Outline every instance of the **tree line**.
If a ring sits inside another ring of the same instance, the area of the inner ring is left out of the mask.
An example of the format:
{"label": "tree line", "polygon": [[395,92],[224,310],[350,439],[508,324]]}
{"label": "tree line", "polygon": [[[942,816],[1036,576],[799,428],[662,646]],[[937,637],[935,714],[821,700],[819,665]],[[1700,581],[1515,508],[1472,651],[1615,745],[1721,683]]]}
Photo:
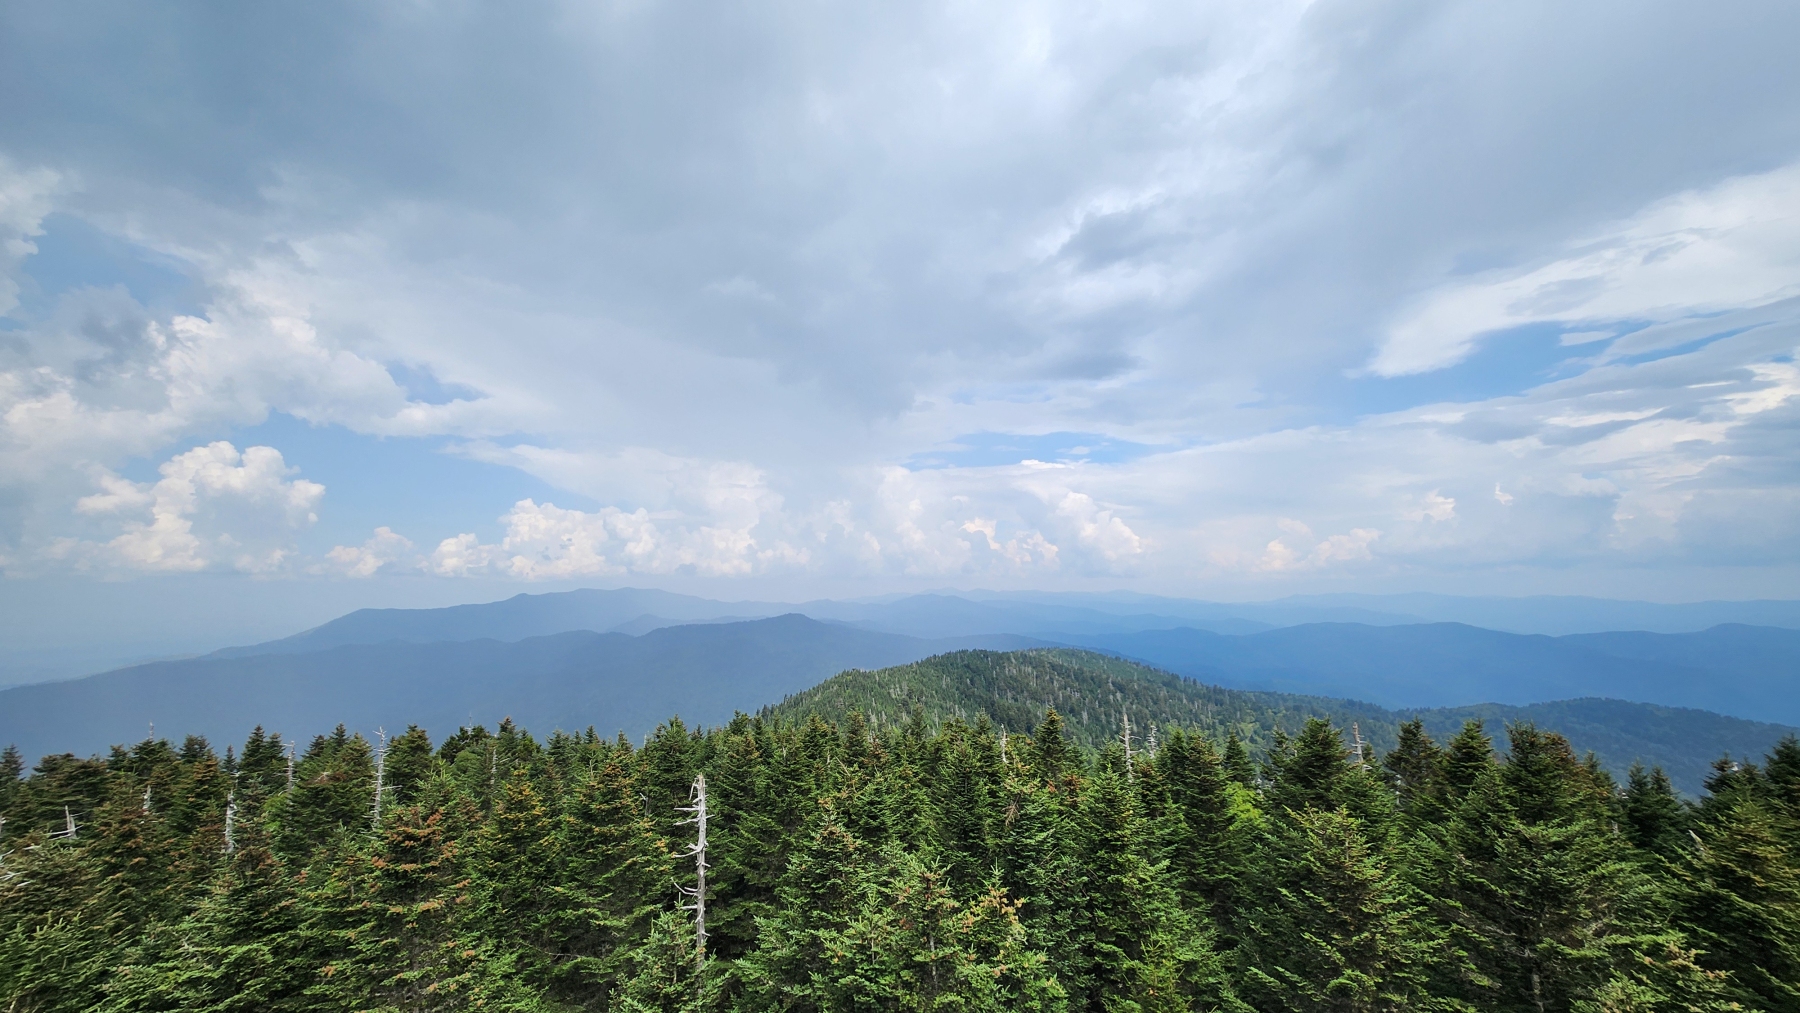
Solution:
{"label": "tree line", "polygon": [[[1557,735],[1523,724],[1496,741],[1475,721],[1441,744],[1413,721],[1384,756],[1317,718],[1259,748],[1180,728],[1136,729],[1097,749],[1073,742],[1053,709],[1026,735],[998,731],[986,718],[932,723],[917,709],[904,721],[741,715],[724,727],[692,731],[673,719],[641,742],[558,732],[542,742],[515,725],[462,728],[435,745],[419,727],[374,743],[342,728],[299,749],[260,729],[221,757],[203,739],[149,740],[94,758],[47,756],[27,775],[16,749],[0,756],[0,1002],[6,1010],[1059,1011],[1800,1011],[1800,744],[1788,738],[1760,763],[1719,762],[1699,802],[1683,800],[1658,771],[1635,768],[1623,785]],[[709,811],[704,948],[691,923],[693,784],[704,773]]]}

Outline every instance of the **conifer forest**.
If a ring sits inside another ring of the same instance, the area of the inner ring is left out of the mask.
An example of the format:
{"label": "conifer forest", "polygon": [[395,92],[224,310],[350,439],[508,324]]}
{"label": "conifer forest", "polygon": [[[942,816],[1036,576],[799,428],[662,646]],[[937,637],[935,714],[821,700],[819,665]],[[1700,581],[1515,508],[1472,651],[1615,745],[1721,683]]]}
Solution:
{"label": "conifer forest", "polygon": [[416,726],[369,737],[343,730],[296,743],[257,728],[241,745],[151,739],[93,758],[5,756],[0,794],[0,1010],[25,1011],[1107,1011],[1800,1011],[1800,744],[1789,737],[1764,758],[1721,759],[1700,798],[1685,798],[1654,768],[1617,778],[1550,730],[1470,724],[1437,742],[1418,721],[1388,732],[1377,750],[1367,730],[1313,717],[1263,735],[1245,715],[1219,725],[1118,711],[1116,735],[1080,735],[1054,703],[1022,726],[934,705],[896,685],[889,696],[807,708],[804,699],[702,730],[671,720],[643,739],[472,726],[436,738]]}

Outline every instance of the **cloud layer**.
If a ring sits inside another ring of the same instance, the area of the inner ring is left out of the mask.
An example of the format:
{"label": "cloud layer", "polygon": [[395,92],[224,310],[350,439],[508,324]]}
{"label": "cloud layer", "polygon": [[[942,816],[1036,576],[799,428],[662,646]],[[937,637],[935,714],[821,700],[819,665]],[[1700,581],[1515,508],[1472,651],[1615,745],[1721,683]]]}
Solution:
{"label": "cloud layer", "polygon": [[[16,4],[0,15],[0,188],[0,558],[8,574],[226,569],[268,574],[750,579],[808,574],[866,583],[975,579],[1202,588],[1211,579],[1291,586],[1332,577],[1534,575],[1551,591],[1574,567],[1671,574],[1761,567],[1769,587],[1800,573],[1794,426],[1800,306],[1800,82],[1785,41],[1800,33],[1792,5],[1518,5],[1480,9],[1357,0],[1255,4],[764,6],[697,19],[672,5],[545,2],[494,9],[458,4],[323,4],[226,16],[207,6]],[[333,504],[356,491],[248,432],[273,415],[506,468],[537,483],[503,514],[430,519],[399,505],[351,530],[333,521]],[[949,447],[1087,433],[1090,450],[957,465]]]}

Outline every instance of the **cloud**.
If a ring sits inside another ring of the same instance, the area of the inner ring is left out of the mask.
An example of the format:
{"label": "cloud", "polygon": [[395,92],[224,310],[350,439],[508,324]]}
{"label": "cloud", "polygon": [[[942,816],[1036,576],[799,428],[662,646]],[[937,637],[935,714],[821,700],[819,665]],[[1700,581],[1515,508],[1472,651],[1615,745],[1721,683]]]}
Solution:
{"label": "cloud", "polygon": [[[360,578],[371,577],[384,568],[407,560],[413,546],[413,542],[384,526],[376,528],[372,536],[360,546],[337,545],[326,552],[326,563],[330,570],[349,577]],[[318,567],[322,573],[328,567]]]}
{"label": "cloud", "polygon": [[[1767,173],[1732,178],[1707,189],[1684,192],[1659,200],[1624,222],[1568,243],[1571,254],[1527,272],[1456,283],[1428,294],[1391,329],[1369,368],[1378,375],[1393,376],[1444,368],[1469,356],[1481,336],[1527,324],[1555,322],[1577,330],[1564,336],[1565,343],[1589,343],[1612,335],[1596,325],[1711,317],[1725,311],[1769,305],[1800,294],[1800,162]],[[1800,320],[1800,309],[1789,307],[1781,317]],[[1718,327],[1718,321],[1702,320],[1688,327]]]}
{"label": "cloud", "polygon": [[[170,18],[127,4],[0,12],[0,86],[20,97],[0,144],[0,554],[11,572],[52,545],[110,545],[126,515],[154,528],[147,488],[118,477],[282,414],[379,444],[507,467],[475,516],[447,518],[399,503],[379,517],[422,549],[334,530],[318,537],[336,549],[282,569],[560,577],[708,574],[731,580],[797,574],[852,581],[1192,582],[1531,569],[1553,582],[1580,566],[1740,565],[1754,537],[1789,559],[1796,265],[1796,8],[1471,7],[1349,2],[904,5],[823,10],[775,2],[697,22],[672,6],[347,5],[330,1],[227,18],[199,3]],[[906,467],[973,434],[1028,440],[1060,432],[1147,450],[1121,461]],[[1532,327],[1563,335],[1544,361],[1454,364]],[[132,281],[144,265],[170,265],[191,284],[180,300],[158,299]],[[224,566],[195,513],[193,553],[169,541],[162,558]],[[86,230],[112,252],[71,268],[71,235]]]}
{"label": "cloud", "polygon": [[805,565],[807,553],[779,540],[760,545],[755,536],[756,521],[735,528],[723,524],[690,526],[664,524],[641,508],[631,513],[612,507],[593,512],[560,508],[524,499],[501,519],[507,528],[504,539],[496,545],[484,545],[471,533],[443,540],[431,557],[430,568],[440,575],[459,576],[495,573],[527,579],[689,572],[708,577],[743,576],[778,568]]}
{"label": "cloud", "polygon": [[41,234],[41,222],[53,206],[53,197],[61,181],[57,173],[44,168],[21,169],[0,154],[0,317],[17,307],[20,288],[15,275],[25,260],[38,250],[32,238]]}
{"label": "cloud", "polygon": [[1417,521],[1428,519],[1435,522],[1449,521],[1456,516],[1456,500],[1452,497],[1443,496],[1439,490],[1434,489],[1423,497],[1419,506],[1406,512],[1407,519]]}
{"label": "cloud", "polygon": [[48,548],[49,557],[71,560],[83,568],[157,572],[190,572],[211,569],[229,569],[249,573],[278,572],[294,555],[293,534],[313,524],[326,489],[317,483],[297,478],[274,447],[254,446],[239,452],[231,443],[222,440],[172,457],[159,468],[161,479],[154,483],[136,483],[103,471],[95,476],[101,491],[77,500],[75,512],[123,529],[106,542],[63,538]]}
{"label": "cloud", "polygon": [[[1248,566],[1254,572],[1273,573],[1314,570],[1373,559],[1370,547],[1381,536],[1381,532],[1373,529],[1358,528],[1345,533],[1328,536],[1307,549],[1297,550],[1287,544],[1288,538],[1273,539],[1265,546],[1262,555]],[[1302,539],[1312,538],[1311,528],[1303,523],[1284,518],[1276,524]],[[1214,561],[1228,567],[1243,567],[1246,561],[1227,553],[1216,555]]]}

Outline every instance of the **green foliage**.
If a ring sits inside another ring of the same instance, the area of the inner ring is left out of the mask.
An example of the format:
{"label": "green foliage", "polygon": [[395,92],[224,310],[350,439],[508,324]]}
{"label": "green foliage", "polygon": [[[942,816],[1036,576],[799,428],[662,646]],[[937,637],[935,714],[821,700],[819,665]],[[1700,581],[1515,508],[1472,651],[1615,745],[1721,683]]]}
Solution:
{"label": "green foliage", "polygon": [[[0,1009],[131,1011],[479,1010],[763,1013],[767,1011],[1398,1011],[1403,1010],[1800,1012],[1800,743],[1782,742],[1762,766],[1722,760],[1697,806],[1684,802],[1658,770],[1635,768],[1621,788],[1560,736],[1514,724],[1499,755],[1479,721],[1432,735],[1431,719],[1382,726],[1379,714],[1311,710],[1305,698],[1226,693],[1080,652],[965,653],[878,673],[848,673],[761,715],[702,730],[670,720],[638,747],[585,732],[538,739],[509,721],[457,730],[438,748],[416,727],[387,743],[377,820],[374,751],[346,728],[309,743],[288,786],[286,743],[259,730],[222,758],[203,740],[143,742],[101,758],[46,757],[25,777],[23,758],[0,753]],[[703,950],[679,889],[697,884],[681,807],[697,772],[709,780],[708,936]],[[1346,717],[1386,758],[1346,748]],[[1126,715],[1138,731],[1129,757],[1117,736]]]}
{"label": "green foliage", "polygon": [[1341,808],[1290,810],[1276,822],[1268,844],[1276,856],[1263,871],[1276,874],[1263,883],[1262,900],[1240,949],[1247,993],[1258,1000],[1259,1009],[1386,1011],[1449,1008],[1455,1004],[1432,993],[1432,982],[1458,970],[1442,927],[1427,916],[1423,899],[1406,880],[1392,853],[1384,854],[1361,820]]}

